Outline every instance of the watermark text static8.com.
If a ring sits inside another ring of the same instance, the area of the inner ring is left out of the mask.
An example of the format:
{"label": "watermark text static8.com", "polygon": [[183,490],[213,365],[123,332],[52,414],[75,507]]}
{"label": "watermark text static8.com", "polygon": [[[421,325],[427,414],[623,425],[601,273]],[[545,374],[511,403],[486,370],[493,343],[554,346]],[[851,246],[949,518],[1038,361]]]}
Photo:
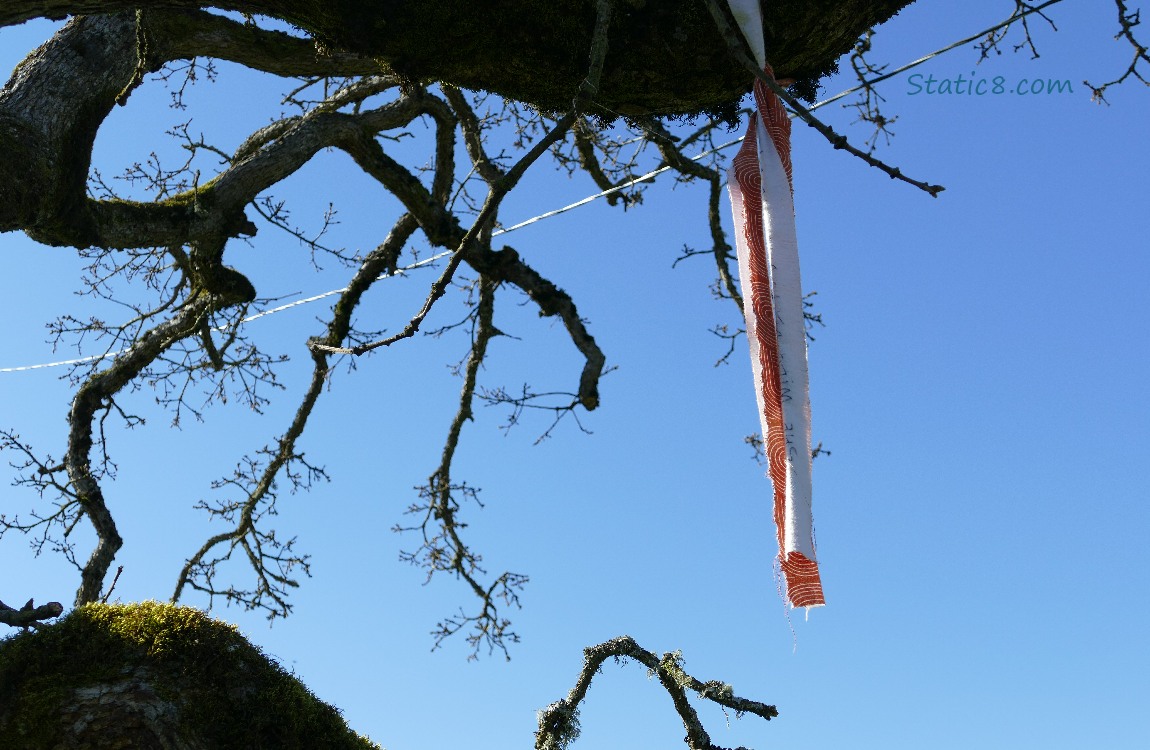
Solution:
{"label": "watermark text static8.com", "polygon": [[970,96],[1002,95],[1027,96],[1073,94],[1073,89],[1069,79],[1038,78],[1021,78],[1013,83],[1003,76],[979,77],[972,72],[969,77],[960,74],[954,77],[937,77],[931,73],[927,75],[915,73],[907,78],[907,95],[929,95]]}

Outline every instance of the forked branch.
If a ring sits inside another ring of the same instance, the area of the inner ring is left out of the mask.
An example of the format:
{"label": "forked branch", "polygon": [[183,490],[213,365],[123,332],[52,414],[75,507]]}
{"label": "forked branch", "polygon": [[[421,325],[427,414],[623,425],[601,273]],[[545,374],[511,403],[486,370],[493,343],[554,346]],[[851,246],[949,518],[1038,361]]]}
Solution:
{"label": "forked branch", "polygon": [[539,713],[535,750],[562,750],[579,735],[578,712],[593,679],[607,659],[614,658],[618,661],[632,659],[647,667],[648,675],[655,676],[671,698],[675,708],[686,730],[685,742],[690,750],[717,750],[688,697],[688,690],[700,698],[740,714],[749,713],[768,721],[778,715],[776,707],[735,695],[731,686],[716,680],[703,682],[687,673],[683,667],[682,655],[678,652],[664,653],[661,657],[641,647],[630,636],[622,636],[585,649],[583,666],[574,686],[565,698],[549,705]]}

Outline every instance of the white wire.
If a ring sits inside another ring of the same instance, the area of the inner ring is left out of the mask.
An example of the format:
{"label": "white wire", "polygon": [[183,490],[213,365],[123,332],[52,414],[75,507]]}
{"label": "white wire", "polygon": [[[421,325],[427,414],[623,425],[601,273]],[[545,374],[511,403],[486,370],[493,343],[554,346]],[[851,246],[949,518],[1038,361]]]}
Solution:
{"label": "white wire", "polygon": [[[503,235],[538,222],[567,212],[651,179],[671,169],[668,164],[633,179],[570,204],[535,216],[510,226],[492,232],[492,237]],[[997,26],[948,45],[863,84],[845,90],[829,98],[819,101],[808,108],[810,112],[874,84],[918,66],[950,50],[984,36],[989,31],[993,31],[1018,19],[1012,16]],[[0,368],[0,373],[21,372],[96,361],[117,356],[127,350],[120,350],[99,355],[32,365]],[[348,291],[345,287],[328,291],[256,313],[241,320],[241,324]],[[393,274],[384,274],[378,277],[377,281],[403,274],[407,271],[427,265],[452,254],[450,249],[399,269]],[[742,142],[743,136],[701,152],[690,159],[696,161]],[[1040,10],[1060,0],[1051,0],[1034,10]],[[227,330],[225,326],[217,330]]]}
{"label": "white wire", "polygon": [[[348,287],[332,290],[261,311],[244,318],[237,323],[217,327],[213,330],[220,332],[227,330],[235,325],[240,325],[273,314],[339,294],[347,291]],[[80,364],[97,361],[117,356],[127,351],[127,348],[98,355],[94,355],[73,359],[32,365],[0,368],[0,373],[20,372],[74,364]],[[430,264],[451,254],[453,251],[445,251],[397,269],[394,273],[382,274],[377,277],[377,281],[403,275],[407,272]]]}
{"label": "white wire", "polygon": [[[492,237],[503,235],[548,218],[564,213],[652,178],[670,169],[670,166],[663,166],[631,180],[557,209],[552,210],[507,227],[492,232]],[[92,362],[120,355],[126,351],[122,349],[104,354],[32,365],[0,368],[0,373],[10,373]],[[241,324],[345,292],[347,287],[331,290],[256,313],[241,320]],[[376,278],[377,281],[400,275],[407,271],[427,265],[452,254],[453,250],[448,250],[399,269],[393,274],[384,274]],[[696,161],[706,156],[743,141],[741,137],[716,147],[702,152],[690,158]],[[226,326],[217,330],[227,330]]]}
{"label": "white wire", "polygon": [[[235,325],[239,325],[245,323],[292,308],[320,300],[332,296],[346,292],[348,287],[336,289],[264,310],[244,318]],[[444,257],[451,255],[453,251],[448,250],[437,254],[398,269],[393,273],[380,274],[375,281],[379,281],[396,276],[402,276],[408,271],[413,270],[432,263]],[[223,326],[218,330],[225,330],[232,326]]]}
{"label": "white wire", "polygon": [[[586,197],[580,200],[560,208],[552,210],[492,233],[492,237],[510,232],[540,221],[566,212],[604,197],[621,191],[636,184],[649,180],[662,173],[672,168],[668,165],[660,167],[645,174],[598,193]],[[704,151],[690,158],[695,161],[741,142],[744,137],[740,137],[721,145]]]}

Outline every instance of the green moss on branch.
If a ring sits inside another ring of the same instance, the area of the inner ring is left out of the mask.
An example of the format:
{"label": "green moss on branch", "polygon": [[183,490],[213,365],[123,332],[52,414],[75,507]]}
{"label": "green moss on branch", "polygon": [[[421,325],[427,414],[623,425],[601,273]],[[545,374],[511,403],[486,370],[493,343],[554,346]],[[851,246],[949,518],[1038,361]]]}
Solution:
{"label": "green moss on branch", "polygon": [[308,689],[250,643],[234,627],[212,619],[196,609],[152,602],[127,605],[90,604],[77,608],[54,625],[0,641],[0,735],[6,747],[27,749],[65,747],[215,747],[340,748],[366,750],[379,747],[349,730],[336,709],[318,700]]}

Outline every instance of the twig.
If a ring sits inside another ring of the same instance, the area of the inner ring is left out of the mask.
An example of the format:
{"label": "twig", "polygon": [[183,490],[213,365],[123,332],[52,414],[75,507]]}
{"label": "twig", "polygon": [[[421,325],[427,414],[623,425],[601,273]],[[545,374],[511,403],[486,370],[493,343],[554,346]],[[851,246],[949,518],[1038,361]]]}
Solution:
{"label": "twig", "polygon": [[730,53],[793,110],[797,116],[820,133],[837,149],[845,150],[873,167],[880,169],[891,177],[908,183],[935,197],[946,188],[939,185],[933,185],[905,176],[898,167],[893,167],[850,144],[845,136],[840,135],[817,118],[795,98],[788,93],[772,78],[766,75],[748,55],[742,38],[731,25],[722,9],[718,5],[716,0],[705,0],[708,7],[722,35],[728,44]]}
{"label": "twig", "polygon": [[107,603],[123,571],[123,566],[119,565],[113,580],[108,590],[101,598],[101,603]]}
{"label": "twig", "polygon": [[1048,0],[1043,4],[1029,8],[1021,13],[1016,12],[1006,19],[995,25],[947,45],[901,66],[889,72],[867,80],[862,84],[843,91],[827,99],[820,101],[810,109],[818,108],[830,104],[851,94],[894,77],[906,71],[914,68],[938,56],[964,45],[975,41],[998,30],[1016,23],[1019,19],[1042,10],[1064,0]]}
{"label": "twig", "polygon": [[1106,90],[1111,86],[1121,84],[1132,75],[1146,85],[1150,86],[1150,82],[1138,70],[1138,66],[1142,61],[1150,65],[1150,57],[1146,46],[1140,43],[1133,33],[1133,28],[1140,23],[1140,9],[1130,12],[1127,8],[1124,0],[1115,0],[1120,28],[1119,32],[1115,35],[1115,39],[1125,38],[1134,49],[1134,55],[1126,71],[1118,78],[1107,83],[1096,86],[1084,80],[1083,84],[1091,89],[1093,102],[1108,104],[1104,96]]}

